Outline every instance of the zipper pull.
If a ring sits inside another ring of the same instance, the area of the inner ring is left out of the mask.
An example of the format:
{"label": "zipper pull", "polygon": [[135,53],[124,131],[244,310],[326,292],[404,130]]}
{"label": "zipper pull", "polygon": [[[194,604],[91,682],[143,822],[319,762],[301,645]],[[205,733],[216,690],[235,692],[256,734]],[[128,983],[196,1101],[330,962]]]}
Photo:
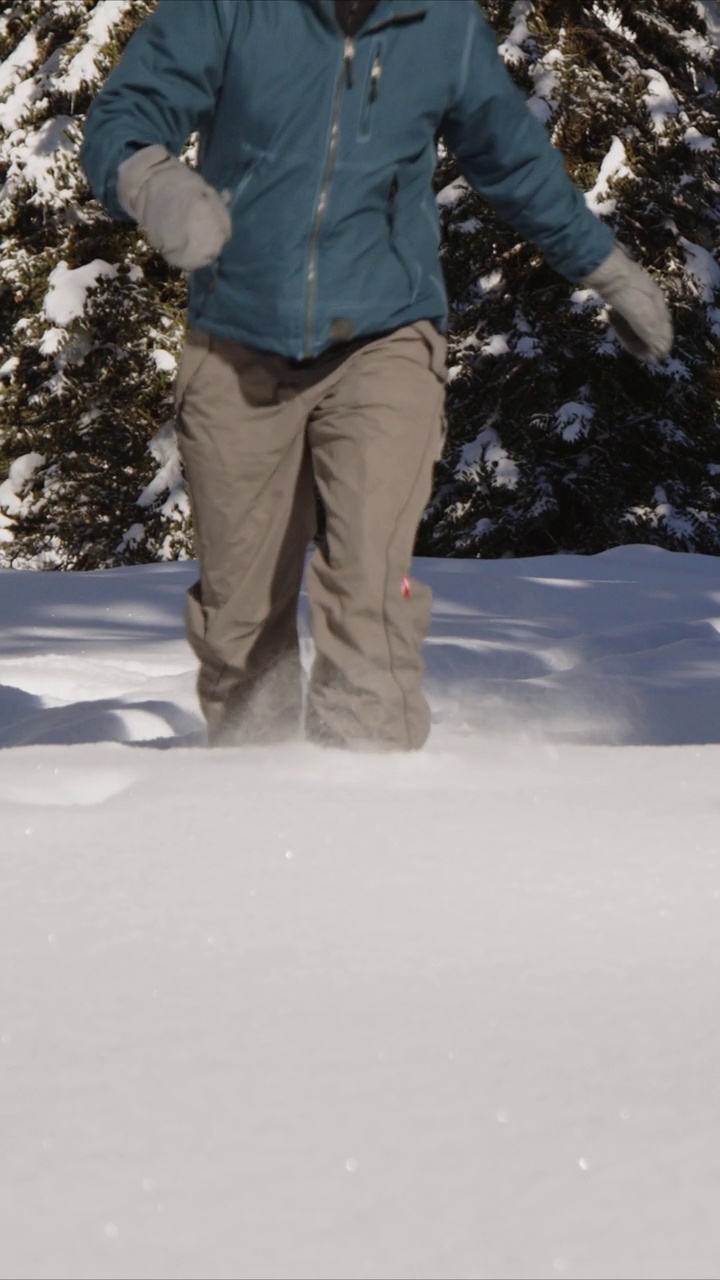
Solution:
{"label": "zipper pull", "polygon": [[375,59],[372,67],[371,76],[370,102],[374,103],[378,97],[379,85],[382,73],[382,66],[379,54]]}
{"label": "zipper pull", "polygon": [[354,72],[353,68],[355,52],[355,46],[354,42],[350,37],[346,37],[344,45],[344,61],[346,76],[346,83],[348,88],[352,88],[354,84]]}

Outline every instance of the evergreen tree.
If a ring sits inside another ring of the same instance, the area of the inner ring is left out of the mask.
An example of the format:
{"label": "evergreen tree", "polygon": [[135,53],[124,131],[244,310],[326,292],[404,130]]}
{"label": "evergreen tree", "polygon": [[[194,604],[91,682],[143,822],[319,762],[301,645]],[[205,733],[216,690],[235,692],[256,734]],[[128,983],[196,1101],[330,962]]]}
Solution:
{"label": "evergreen tree", "polygon": [[115,223],[93,202],[77,161],[84,117],[92,97],[133,31],[153,7],[153,0],[22,0],[8,5],[0,18],[0,228],[3,238],[0,307],[0,452],[7,478],[0,487],[0,548],[5,564],[86,569],[189,554],[188,505],[173,434],[172,383],[183,326],[184,282],[148,249],[134,226]]}
{"label": "evergreen tree", "polygon": [[[442,155],[436,182],[444,221],[444,264],[451,297],[451,370],[448,444],[417,547],[423,554],[491,556],[569,550],[592,553],[628,540],[717,553],[720,549],[720,458],[717,403],[720,386],[720,271],[716,257],[720,216],[717,85],[720,78],[718,5],[712,0],[643,0],[482,0],[507,62],[565,155],[572,175],[627,248],[661,278],[673,305],[679,337],[673,358],[657,369],[644,368],[619,348],[597,298],[558,279],[533,247],[521,243],[457,177],[451,158]],[[189,516],[172,427],[172,379],[181,337],[185,282],[148,249],[134,226],[115,224],[92,199],[77,164],[83,117],[96,89],[155,0],[8,0],[0,4],[0,558],[14,565],[92,567],[190,554]]]}
{"label": "evergreen tree", "polygon": [[518,0],[488,0],[483,6],[497,29],[506,62],[567,159],[569,172],[630,252],[661,279],[673,309],[678,338],[673,357],[657,368],[644,367],[623,351],[607,326],[607,314],[594,294],[570,287],[544,264],[538,252],[497,221],[444,157],[436,177],[445,230],[444,263],[451,296],[449,440],[419,541],[422,553],[451,556],[591,552],[627,542],[653,543],[674,549],[720,553],[719,292],[720,163],[717,94],[720,67],[718,6],[698,0]]}

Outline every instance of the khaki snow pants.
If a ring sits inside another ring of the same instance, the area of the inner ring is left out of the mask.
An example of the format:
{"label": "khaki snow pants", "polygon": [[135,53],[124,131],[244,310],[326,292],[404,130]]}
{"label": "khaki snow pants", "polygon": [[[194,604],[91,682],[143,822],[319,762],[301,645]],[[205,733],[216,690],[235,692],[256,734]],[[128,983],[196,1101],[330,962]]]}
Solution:
{"label": "khaki snow pants", "polygon": [[292,366],[282,359],[193,329],[188,336],[178,374],[176,396],[180,448],[190,488],[200,580],[187,595],[187,634],[199,662],[198,692],[211,745],[275,741],[298,733],[303,708],[296,610],[307,549],[316,532],[316,485],[327,517],[324,537],[310,559],[307,582],[315,656],[305,702],[305,732],[312,741],[361,749],[415,749],[423,745],[430,729],[429,711],[422,690],[421,647],[430,618],[431,591],[407,577],[417,527],[430,493],[433,468],[441,450],[446,342],[431,323],[423,321],[364,345],[335,364]]}

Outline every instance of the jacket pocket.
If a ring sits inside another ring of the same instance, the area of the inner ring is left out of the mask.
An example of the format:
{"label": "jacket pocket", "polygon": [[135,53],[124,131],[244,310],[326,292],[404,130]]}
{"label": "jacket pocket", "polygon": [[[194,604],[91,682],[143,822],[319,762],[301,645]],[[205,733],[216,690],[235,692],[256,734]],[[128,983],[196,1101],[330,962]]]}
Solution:
{"label": "jacket pocket", "polygon": [[232,183],[228,191],[228,209],[231,215],[235,211],[241,200],[243,194],[251,182],[256,172],[260,162],[260,156],[245,156],[243,160],[239,162],[236,168]]}
{"label": "jacket pocket", "polygon": [[398,176],[394,175],[388,194],[387,207],[387,214],[390,237],[390,248],[406,276],[408,294],[406,306],[413,302],[418,293],[422,277],[422,266],[418,257],[413,251],[411,245],[401,232],[401,220],[398,215],[397,199],[399,189]]}
{"label": "jacket pocket", "polygon": [[274,152],[267,148],[263,148],[240,140],[237,145],[238,157],[234,170],[232,182],[227,190],[228,194],[228,208],[231,216],[241,202],[244,194],[258,172],[274,159]]}
{"label": "jacket pocket", "polygon": [[433,323],[428,320],[421,320],[414,323],[413,327],[422,339],[427,351],[429,369],[444,387],[447,381],[447,339],[444,334],[440,333]]}
{"label": "jacket pocket", "polygon": [[359,142],[368,142],[371,136],[376,103],[379,97],[383,70],[382,61],[384,46],[383,40],[376,40],[372,47],[367,77],[364,89],[358,138]]}
{"label": "jacket pocket", "polygon": [[422,267],[407,241],[399,234],[394,232],[391,239],[391,245],[392,251],[399,262],[406,276],[408,291],[407,305],[414,301],[419,291],[422,275]]}
{"label": "jacket pocket", "polygon": [[[266,147],[262,147],[240,140],[236,147],[238,158],[232,170],[231,180],[222,184],[221,193],[232,219],[242,204],[243,198],[257,174],[268,164],[274,160],[274,152]],[[213,264],[198,274],[199,296],[200,305],[204,305],[216,289],[222,269],[224,255],[232,243],[232,234]]]}

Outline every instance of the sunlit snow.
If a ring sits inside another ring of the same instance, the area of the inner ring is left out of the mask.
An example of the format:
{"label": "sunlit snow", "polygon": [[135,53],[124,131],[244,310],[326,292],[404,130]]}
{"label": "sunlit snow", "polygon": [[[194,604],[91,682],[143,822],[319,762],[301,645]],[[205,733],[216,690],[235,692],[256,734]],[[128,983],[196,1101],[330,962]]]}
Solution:
{"label": "sunlit snow", "polygon": [[716,291],[720,289],[720,265],[714,255],[702,246],[681,237],[679,241],[685,252],[688,273],[696,280],[703,298],[706,302],[712,302]]}
{"label": "sunlit snow", "polygon": [[695,7],[703,18],[706,24],[709,38],[714,45],[720,47],[720,3],[716,0],[695,0]]}
{"label": "sunlit snow", "polygon": [[15,459],[10,466],[7,475],[7,479],[0,484],[0,508],[11,515],[16,514],[22,506],[21,492],[38,468],[44,465],[45,457],[37,453],[31,452]]}
{"label": "sunlit snow", "polygon": [[528,60],[528,55],[523,46],[530,35],[527,20],[533,12],[535,6],[532,0],[514,0],[511,11],[511,17],[514,25],[506,38],[499,44],[499,52],[509,66],[513,66]]}
{"label": "sunlit snow", "polygon": [[648,90],[644,98],[655,132],[660,135],[665,133],[669,118],[677,114],[679,109],[677,101],[666,80],[655,68],[642,71],[648,82]]}
{"label": "sunlit snow", "polygon": [[703,134],[693,126],[686,130],[683,140],[692,150],[701,151],[707,151],[714,150],[716,146],[716,141],[707,135]]}
{"label": "sunlit snow", "polygon": [[627,163],[627,154],[625,146],[621,139],[613,136],[612,144],[601,165],[597,180],[594,187],[584,195],[589,208],[599,215],[608,215],[616,211],[617,201],[609,196],[609,183],[614,179],[631,178],[635,176],[632,170]]}
{"label": "sunlit snow", "polygon": [[85,38],[81,49],[71,60],[63,73],[58,79],[58,88],[67,93],[74,93],[80,90],[84,83],[93,83],[97,78],[97,61],[99,52],[106,46],[114,28],[131,6],[132,0],[97,0],[86,27]]}
{"label": "sunlit snow", "polygon": [[[414,572],[434,585],[435,609],[426,654],[435,730],[426,751],[410,756],[360,756],[297,745],[205,752],[194,697],[194,663],[182,635],[182,597],[195,566],[169,564],[91,574],[0,573],[3,613],[0,701],[0,861],[1,1271],[9,1277],[501,1277],[712,1277],[718,1257],[717,999],[720,974],[720,562],[635,546],[597,556],[478,562],[418,561]],[[311,658],[303,605],[303,656]]]}
{"label": "sunlit snow", "polygon": [[80,317],[83,313],[87,291],[94,285],[99,277],[103,275],[114,276],[117,272],[117,267],[100,259],[96,259],[78,268],[69,269],[66,263],[61,261],[49,275],[49,288],[44,301],[44,313],[55,325],[66,326],[73,319]]}

